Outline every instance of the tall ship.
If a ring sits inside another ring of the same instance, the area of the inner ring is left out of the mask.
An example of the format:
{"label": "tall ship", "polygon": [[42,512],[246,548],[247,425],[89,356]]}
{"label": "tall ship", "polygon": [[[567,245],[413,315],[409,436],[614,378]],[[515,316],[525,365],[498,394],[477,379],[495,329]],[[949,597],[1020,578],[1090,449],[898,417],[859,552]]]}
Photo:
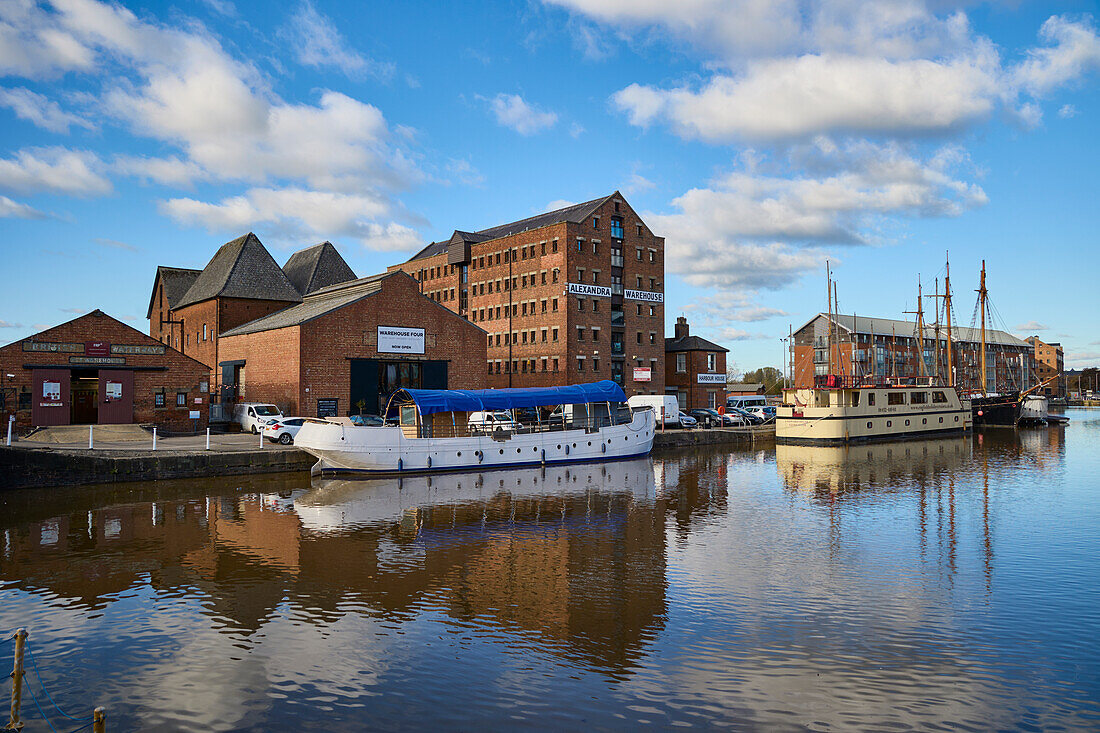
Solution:
{"label": "tall ship", "polygon": [[[955,387],[951,351],[950,278],[948,269],[946,293],[943,297],[947,316],[948,357],[946,379],[931,373],[923,355],[918,360],[918,374],[912,377],[900,376],[895,373],[845,374],[832,373],[835,344],[833,314],[836,301],[835,283],[827,273],[829,314],[824,342],[827,353],[826,373],[814,376],[813,387],[797,387],[784,389],[782,405],[776,409],[776,441],[781,444],[829,445],[866,441],[939,436],[970,431],[974,421],[971,402]],[[918,288],[917,331],[923,352],[925,330],[922,301],[923,296]]]}
{"label": "tall ship", "polygon": [[310,419],[295,437],[295,445],[318,458],[313,474],[394,474],[477,470],[623,459],[648,455],[653,445],[656,421],[652,408],[630,409],[622,388],[611,380],[559,387],[516,389],[464,390],[399,389],[388,399],[385,426],[364,426]]}

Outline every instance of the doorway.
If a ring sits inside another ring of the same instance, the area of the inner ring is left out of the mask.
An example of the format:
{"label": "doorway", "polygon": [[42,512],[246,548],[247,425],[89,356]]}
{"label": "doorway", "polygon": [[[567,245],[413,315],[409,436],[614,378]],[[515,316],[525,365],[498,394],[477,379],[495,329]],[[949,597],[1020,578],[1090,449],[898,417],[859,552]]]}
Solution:
{"label": "doorway", "polygon": [[74,369],[71,373],[71,424],[96,424],[98,420],[99,386],[99,377],[98,370],[78,370]]}

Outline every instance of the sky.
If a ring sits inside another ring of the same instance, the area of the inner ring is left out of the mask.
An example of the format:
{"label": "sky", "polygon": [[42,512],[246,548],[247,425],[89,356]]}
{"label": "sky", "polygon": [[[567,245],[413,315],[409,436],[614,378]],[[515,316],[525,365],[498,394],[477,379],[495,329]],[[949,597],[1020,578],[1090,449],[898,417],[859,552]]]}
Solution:
{"label": "sky", "polygon": [[836,277],[840,311],[900,319],[942,280],[949,251],[957,325],[970,325],[982,259],[998,328],[1064,344],[1067,368],[1100,364],[1100,329],[1096,327],[1100,173],[1100,9],[1097,2],[1015,2],[747,0],[557,0],[487,3],[205,0],[189,3],[0,0],[0,343],[9,343],[97,307],[147,332],[146,312],[156,265],[201,268],[224,242],[253,230],[282,265],[294,250],[331,240],[360,277],[374,274],[456,229],[476,230],[620,191],[666,244],[666,334],[683,314],[694,332],[728,347],[734,369],[780,364],[783,336],[825,308],[825,262]]}

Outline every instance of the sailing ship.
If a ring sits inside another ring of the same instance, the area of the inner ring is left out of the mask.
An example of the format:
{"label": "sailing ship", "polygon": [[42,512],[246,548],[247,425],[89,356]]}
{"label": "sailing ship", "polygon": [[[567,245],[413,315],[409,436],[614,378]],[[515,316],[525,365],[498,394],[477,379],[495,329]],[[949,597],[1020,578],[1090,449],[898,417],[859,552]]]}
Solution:
{"label": "sailing ship", "polygon": [[921,293],[918,289],[917,324],[919,364],[918,377],[902,377],[895,375],[849,375],[833,373],[835,284],[827,270],[828,294],[827,374],[815,375],[813,388],[790,388],[784,390],[783,404],[776,411],[776,441],[781,444],[829,445],[863,441],[938,436],[970,431],[973,421],[971,406],[954,385],[951,351],[950,310],[950,280],[948,274],[946,302],[948,317],[948,379],[946,384],[937,384],[937,379],[929,374],[924,355],[925,331]]}
{"label": "sailing ship", "polygon": [[[600,382],[557,387],[478,390],[452,390],[398,389],[387,402],[385,426],[360,426],[310,419],[295,437],[295,445],[318,458],[312,472],[321,475],[341,473],[381,474],[428,473],[613,460],[644,456],[651,452],[657,419],[652,408],[630,409],[621,386],[606,379]],[[500,418],[489,421],[488,414]]]}

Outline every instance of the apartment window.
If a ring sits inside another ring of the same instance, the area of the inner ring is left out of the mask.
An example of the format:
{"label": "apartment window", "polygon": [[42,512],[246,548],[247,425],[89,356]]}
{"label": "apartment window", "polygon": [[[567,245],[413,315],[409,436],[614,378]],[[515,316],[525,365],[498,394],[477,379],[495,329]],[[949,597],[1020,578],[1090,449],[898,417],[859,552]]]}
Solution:
{"label": "apartment window", "polygon": [[643,236],[643,227],[640,223],[636,225],[637,235],[639,237]]}
{"label": "apartment window", "polygon": [[176,407],[187,407],[187,392],[176,392]]}
{"label": "apartment window", "polygon": [[592,301],[592,311],[594,312],[598,312],[599,310],[599,300],[598,299]]}
{"label": "apartment window", "polygon": [[522,332],[522,342],[523,344],[527,344],[528,340],[528,335],[526,331]]}
{"label": "apartment window", "polygon": [[612,246],[611,251],[611,263],[612,267],[624,267],[624,260],[621,247]]}
{"label": "apartment window", "polygon": [[584,278],[585,268],[577,268],[577,282],[582,283],[584,282]]}
{"label": "apartment window", "polygon": [[487,373],[491,375],[493,372],[493,364],[492,360],[487,362],[487,367],[488,371]]}
{"label": "apartment window", "polygon": [[518,372],[519,370],[519,362],[513,359],[512,364],[512,371],[514,372]]}
{"label": "apartment window", "polygon": [[593,357],[592,368],[593,371],[599,371],[599,367],[600,361],[598,357]]}
{"label": "apartment window", "polygon": [[614,208],[615,212],[619,212],[620,210],[620,202],[615,200],[614,204]]}
{"label": "apartment window", "polygon": [[598,229],[599,227],[599,217],[593,217],[592,222],[593,229]]}
{"label": "apartment window", "polygon": [[525,246],[521,248],[521,259],[527,259],[527,247]]}
{"label": "apartment window", "polygon": [[583,239],[579,238],[576,241],[577,248],[577,252],[579,253],[583,251]]}
{"label": "apartment window", "polygon": [[642,248],[636,248],[636,261],[641,262],[643,259],[643,253]]}
{"label": "apartment window", "polygon": [[504,290],[506,291],[510,290],[510,280],[506,279],[503,281],[504,285]]}
{"label": "apartment window", "polygon": [[547,310],[547,299],[543,299],[539,302],[541,302],[541,312],[546,314]]}
{"label": "apartment window", "polygon": [[493,346],[493,335],[489,333],[488,337],[487,344],[490,348],[491,347]]}
{"label": "apartment window", "polygon": [[506,265],[509,261],[510,252],[506,249],[504,252],[504,262]]}
{"label": "apartment window", "polygon": [[[552,341],[556,343],[559,339],[558,334],[558,329],[559,328],[555,327],[552,330]],[[556,367],[554,371],[557,371]]]}
{"label": "apartment window", "polygon": [[584,341],[584,336],[585,328],[582,326],[577,326],[577,341]]}
{"label": "apartment window", "polygon": [[622,218],[617,217],[613,217],[611,221],[610,233],[612,238],[620,240],[624,238],[624,231]]}
{"label": "apartment window", "polygon": [[637,289],[641,290],[642,288],[642,277],[640,276],[636,276],[636,285]]}
{"label": "apartment window", "polygon": [[161,392],[154,393],[154,408],[164,408],[166,402],[165,393]]}
{"label": "apartment window", "polygon": [[599,282],[599,276],[600,272],[596,270],[595,269],[592,273],[592,280],[593,284],[598,284]]}
{"label": "apartment window", "polygon": [[496,318],[499,320],[501,317],[501,307],[497,306],[495,310],[496,310]]}
{"label": "apartment window", "polygon": [[522,315],[526,316],[527,314],[527,304],[525,301],[522,305]]}
{"label": "apartment window", "polygon": [[203,323],[202,340],[207,342],[208,338],[208,333],[207,324]]}
{"label": "apartment window", "polygon": [[513,277],[511,280],[512,289],[515,290],[517,287],[518,281],[518,277]]}
{"label": "apartment window", "polygon": [[642,332],[636,332],[636,343],[638,344],[642,344]]}
{"label": "apartment window", "polygon": [[559,270],[555,268],[552,272],[552,282],[556,284],[559,280]]}
{"label": "apartment window", "polygon": [[544,241],[540,243],[541,249],[541,255],[544,256],[546,255],[546,242]]}
{"label": "apartment window", "polygon": [[716,354],[712,353],[708,353],[706,356],[707,360],[707,368],[708,372],[715,372],[716,368]]}
{"label": "apartment window", "polygon": [[524,288],[528,287],[527,286],[527,275],[523,275],[521,279],[521,283]]}
{"label": "apartment window", "polygon": [[555,373],[559,371],[559,361],[558,357],[554,357],[553,360],[553,372],[556,372]]}
{"label": "apartment window", "polygon": [[510,340],[510,334],[505,332],[504,337],[504,345],[506,346],[510,345],[511,341]]}
{"label": "apartment window", "polygon": [[[499,347],[500,345],[501,347],[501,335],[502,334],[498,333],[495,336],[495,345]],[[505,338],[507,338],[507,336],[505,333]]]}
{"label": "apartment window", "polygon": [[592,246],[592,250],[594,255],[598,255],[599,243],[594,241],[593,240]]}
{"label": "apartment window", "polygon": [[541,278],[541,285],[545,285],[547,280],[546,275],[548,274],[544,271],[540,272]]}
{"label": "apartment window", "polygon": [[654,332],[650,332],[649,337],[649,341],[650,345],[655,345],[656,343],[656,333]]}
{"label": "apartment window", "polygon": [[541,333],[541,342],[546,343],[548,339],[548,330],[549,329],[545,328],[540,329]]}
{"label": "apartment window", "polygon": [[649,262],[651,263],[655,263],[656,261],[656,251],[654,250],[649,250]]}
{"label": "apartment window", "polygon": [[600,328],[596,327],[591,328],[592,333],[591,340],[595,342],[599,340]]}
{"label": "apartment window", "polygon": [[533,345],[534,344],[536,340],[536,332],[534,329],[530,330],[530,341]]}
{"label": "apartment window", "polygon": [[548,371],[548,361],[547,357],[540,357],[541,365],[541,371],[544,373]]}
{"label": "apartment window", "polygon": [[678,353],[676,356],[676,369],[677,373],[686,373],[687,370],[686,365],[686,354],[682,353]]}
{"label": "apartment window", "polygon": [[512,307],[512,316],[517,318],[518,314],[518,308],[519,308],[518,304],[513,304]]}
{"label": "apartment window", "polygon": [[[559,240],[555,239],[551,241],[551,249],[552,253],[557,253],[558,249],[558,241]],[[557,371],[556,368],[555,371]]]}
{"label": "apartment window", "polygon": [[578,307],[578,311],[584,311],[584,304],[585,302],[583,298],[577,298]]}
{"label": "apartment window", "polygon": [[651,277],[649,280],[650,289],[651,291],[655,291],[657,286],[656,287],[656,282],[655,278]]}
{"label": "apartment window", "polygon": [[649,308],[649,315],[654,317],[655,313],[655,306],[650,305]]}
{"label": "apartment window", "polygon": [[552,311],[557,313],[558,309],[558,298],[554,298],[553,300],[552,298]]}
{"label": "apartment window", "polygon": [[616,275],[611,275],[611,290],[613,294],[619,295],[623,295],[623,289],[622,276]]}
{"label": "apartment window", "polygon": [[577,371],[580,372],[584,371],[584,356],[577,356]]}

